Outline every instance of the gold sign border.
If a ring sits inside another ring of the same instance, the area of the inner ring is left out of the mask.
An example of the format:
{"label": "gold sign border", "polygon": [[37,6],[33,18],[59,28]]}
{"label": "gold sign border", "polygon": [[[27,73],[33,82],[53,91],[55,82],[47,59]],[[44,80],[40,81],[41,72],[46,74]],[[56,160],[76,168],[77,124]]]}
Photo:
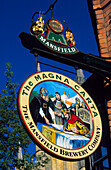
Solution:
{"label": "gold sign border", "polygon": [[[35,143],[40,145],[41,147],[47,151],[52,155],[61,159],[68,160],[78,160],[83,159],[92,154],[93,154],[98,147],[100,143],[102,136],[102,124],[99,112],[93,100],[90,96],[81,86],[71,79],[59,73],[46,71],[47,72],[41,72],[35,73],[30,76],[25,80],[20,88],[18,96],[18,107],[20,115],[22,119],[23,124],[33,139]],[[92,135],[88,143],[82,147],[77,149],[66,149],[58,146],[49,141],[39,130],[35,124],[33,120],[30,112],[29,103],[30,96],[33,89],[40,83],[44,82],[45,81],[56,81],[62,83],[76,91],[83,99],[87,105],[90,111],[93,123],[93,130]]]}

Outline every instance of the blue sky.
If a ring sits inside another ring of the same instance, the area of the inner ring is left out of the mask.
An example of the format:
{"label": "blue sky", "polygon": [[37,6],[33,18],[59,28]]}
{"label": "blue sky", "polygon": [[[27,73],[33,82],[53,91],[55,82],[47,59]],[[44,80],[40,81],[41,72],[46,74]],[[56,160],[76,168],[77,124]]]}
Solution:
{"label": "blue sky", "polygon": [[62,94],[63,96],[63,94],[65,90],[67,97],[70,91],[70,96],[73,97],[76,95],[77,95],[77,93],[69,87],[62,83],[58,82],[50,81],[45,81],[47,82],[43,82],[38,85],[34,88],[34,91],[37,91],[39,93],[40,88],[43,87],[45,87],[48,91],[50,96],[52,94],[54,96],[55,96],[55,92],[59,92],[61,96]]}
{"label": "blue sky", "polygon": [[[4,76],[5,66],[6,62],[10,62],[12,66],[12,70],[14,74],[14,78],[13,81],[19,83],[20,86],[28,76],[36,72],[36,68],[35,59],[28,49],[24,48],[18,35],[22,32],[30,33],[30,27],[32,23],[31,19],[34,12],[39,11],[45,12],[49,8],[50,4],[54,2],[54,0],[15,0],[4,0],[6,1],[1,1],[0,6],[0,34],[1,45],[0,52],[0,77],[1,81],[0,86],[0,90],[4,89],[5,81]],[[76,42],[76,48],[81,51],[87,53],[91,53],[98,56],[98,52],[95,38],[87,5],[87,0],[58,0],[54,8],[54,18],[58,20],[63,24],[64,28],[65,28],[63,21],[64,19],[72,31]],[[60,67],[67,70],[75,72],[74,68],[67,65],[46,59],[42,57],[37,58],[42,62],[55,66]],[[58,72],[75,80],[75,76],[64,71],[59,70],[45,65],[41,65],[41,71],[51,71]],[[51,18],[51,11],[45,16],[43,18],[45,22]],[[85,77],[89,76],[88,72],[84,71]],[[36,21],[39,16],[37,14],[34,21]]]}

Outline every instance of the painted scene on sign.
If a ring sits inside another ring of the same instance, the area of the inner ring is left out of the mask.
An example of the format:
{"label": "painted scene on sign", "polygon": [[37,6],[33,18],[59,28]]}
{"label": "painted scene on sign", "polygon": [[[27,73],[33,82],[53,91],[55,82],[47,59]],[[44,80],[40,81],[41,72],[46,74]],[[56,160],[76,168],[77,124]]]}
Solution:
{"label": "painted scene on sign", "polygon": [[92,119],[90,112],[84,100],[84,99],[81,98],[79,94],[74,91],[75,90],[66,85],[62,83],[54,81],[46,81],[37,85],[33,90],[30,96],[29,107],[30,105],[30,110],[32,117],[40,132],[50,141],[58,146],[69,149],[77,149],[84,146],[90,139],[92,135],[93,130],[93,126]]}

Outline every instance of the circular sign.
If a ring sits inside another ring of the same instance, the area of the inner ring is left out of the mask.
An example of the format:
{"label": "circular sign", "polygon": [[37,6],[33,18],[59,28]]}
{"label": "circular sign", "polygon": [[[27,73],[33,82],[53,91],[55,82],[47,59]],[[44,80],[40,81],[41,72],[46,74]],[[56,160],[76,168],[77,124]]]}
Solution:
{"label": "circular sign", "polygon": [[57,33],[62,33],[63,31],[63,26],[62,25],[58,20],[54,19],[50,19],[48,23],[49,26],[51,30]]}
{"label": "circular sign", "polygon": [[61,74],[53,72],[47,72],[40,72],[33,74],[26,79],[22,85],[19,91],[18,98],[18,107],[21,119],[24,126],[26,130],[36,144],[37,144],[43,149],[53,156],[61,159],[68,160],[76,160],[83,159],[88,156],[95,152],[99,145],[101,140],[102,134],[102,125],[100,115],[98,110],[93,100],[90,96],[81,86],[71,79]]}

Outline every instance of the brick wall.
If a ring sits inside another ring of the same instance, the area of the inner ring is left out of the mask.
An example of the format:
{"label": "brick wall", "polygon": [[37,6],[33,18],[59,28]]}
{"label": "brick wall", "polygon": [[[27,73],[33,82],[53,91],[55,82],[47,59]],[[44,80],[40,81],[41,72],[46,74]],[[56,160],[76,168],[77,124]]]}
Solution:
{"label": "brick wall", "polygon": [[99,43],[100,52],[102,57],[111,57],[111,5],[110,0],[92,0],[93,6],[93,8],[95,12],[96,17],[97,31]]}

